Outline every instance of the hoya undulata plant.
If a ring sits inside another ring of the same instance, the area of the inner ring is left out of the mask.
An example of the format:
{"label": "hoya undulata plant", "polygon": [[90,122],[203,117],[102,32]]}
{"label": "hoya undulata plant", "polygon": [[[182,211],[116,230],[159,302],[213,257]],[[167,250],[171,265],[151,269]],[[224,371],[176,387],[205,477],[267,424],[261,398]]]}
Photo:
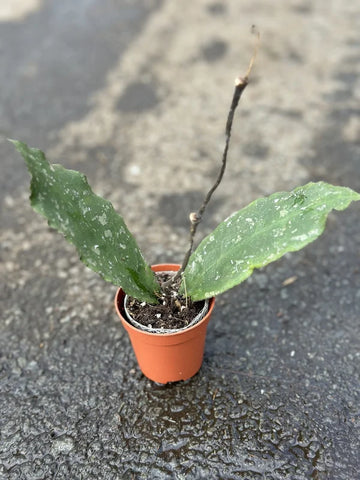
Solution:
{"label": "hoya undulata plant", "polygon": [[[260,268],[278,259],[286,253],[299,250],[320,236],[324,229],[327,216],[331,210],[344,210],[352,201],[360,200],[360,194],[348,188],[318,182],[305,185],[290,192],[281,192],[257,200],[229,217],[204,239],[191,255],[183,274],[184,279],[179,290],[188,295],[193,301],[205,299],[225,291],[240,283],[250,276],[255,268]],[[122,287],[125,292],[138,300],[150,303],[156,302],[160,287],[145,260],[134,238],[129,231],[122,217],[116,213],[111,203],[93,193],[84,175],[72,170],[68,170],[59,165],[51,165],[40,150],[30,148],[22,142],[14,141],[15,146],[24,158],[32,176],[30,201],[34,209],[48,219],[49,225],[62,233],[68,241],[74,244],[83,262],[109,282]]]}
{"label": "hoya undulata plant", "polygon": [[237,80],[226,125],[226,140],[219,175],[199,210],[190,214],[190,245],[180,269],[171,279],[160,286],[123,219],[114,209],[111,203],[93,193],[84,175],[57,165],[50,164],[40,150],[29,147],[23,142],[12,140],[16,148],[22,155],[32,176],[30,201],[33,208],[48,219],[49,225],[64,234],[65,238],[75,246],[83,262],[106,280],[122,288],[126,293],[142,302],[156,303],[160,295],[165,293],[169,286],[178,288],[179,294],[190,297],[194,301],[203,300],[230,289],[250,276],[254,269],[263,267],[287,253],[299,250],[320,236],[324,230],[327,217],[332,210],[344,210],[353,201],[360,200],[360,194],[346,187],[334,186],[323,182],[309,183],[290,192],[280,192],[257,200],[229,217],[204,239],[193,252],[194,236],[210,198],[220,183],[225,170],[234,114],[242,93],[247,85],[253,59],[246,75]]}

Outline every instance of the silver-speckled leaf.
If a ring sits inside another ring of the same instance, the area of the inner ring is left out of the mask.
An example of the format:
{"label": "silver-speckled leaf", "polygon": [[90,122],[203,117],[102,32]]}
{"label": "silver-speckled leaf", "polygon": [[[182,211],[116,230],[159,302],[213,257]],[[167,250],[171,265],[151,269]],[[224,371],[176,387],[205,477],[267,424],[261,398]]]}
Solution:
{"label": "silver-speckled leaf", "polygon": [[260,268],[278,259],[286,253],[299,250],[320,236],[325,227],[326,219],[331,210],[344,210],[353,201],[360,200],[360,194],[348,188],[335,186],[322,182],[310,183],[291,192],[279,192],[268,197],[259,199],[229,217],[202,241],[191,257],[184,273],[184,279],[187,293],[194,301],[208,298],[225,291],[240,283],[250,276],[255,268]]}
{"label": "silver-speckled leaf", "polygon": [[134,238],[129,231],[121,216],[116,213],[111,203],[93,193],[84,175],[78,172],[66,169],[60,165],[52,165],[46,159],[44,153],[37,149],[31,148],[19,141],[12,141],[23,157],[32,176],[31,185],[31,204],[34,210],[46,217],[50,226],[63,233],[66,239],[75,245],[82,261],[90,268],[101,275],[104,279],[116,285],[121,286],[126,293],[142,301],[153,303],[158,302],[154,292],[159,292],[159,286],[150,267],[146,264]]}

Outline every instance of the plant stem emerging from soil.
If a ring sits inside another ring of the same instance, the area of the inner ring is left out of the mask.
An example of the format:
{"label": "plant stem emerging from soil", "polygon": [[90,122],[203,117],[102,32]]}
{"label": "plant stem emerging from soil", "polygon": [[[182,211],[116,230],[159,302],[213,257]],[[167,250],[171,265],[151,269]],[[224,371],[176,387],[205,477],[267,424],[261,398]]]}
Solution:
{"label": "plant stem emerging from soil", "polygon": [[236,79],[235,88],[226,124],[226,136],[225,145],[222,157],[222,162],[219,174],[214,184],[208,192],[201,206],[197,212],[193,212],[189,214],[190,224],[190,245],[185,255],[182,265],[176,276],[179,277],[185,269],[187,265],[192,252],[193,251],[194,239],[198,226],[201,221],[206,208],[213,194],[220,184],[226,168],[228,151],[230,143],[232,125],[235,111],[238,105],[241,95],[248,83],[248,77],[240,78]]}
{"label": "plant stem emerging from soil", "polygon": [[167,289],[171,285],[179,279],[184,271],[188,263],[193,250],[194,240],[198,225],[201,221],[206,208],[213,194],[220,184],[226,168],[228,151],[230,143],[231,133],[235,111],[239,103],[242,94],[249,82],[249,76],[253,66],[257,53],[260,37],[253,25],[253,32],[257,33],[257,41],[252,58],[251,58],[248,69],[244,77],[238,77],[235,82],[235,87],[228,115],[225,130],[225,144],[222,157],[222,164],[217,178],[214,184],[208,192],[201,206],[197,212],[193,212],[189,214],[190,226],[190,244],[182,263],[181,267],[173,277],[163,284],[163,288]]}

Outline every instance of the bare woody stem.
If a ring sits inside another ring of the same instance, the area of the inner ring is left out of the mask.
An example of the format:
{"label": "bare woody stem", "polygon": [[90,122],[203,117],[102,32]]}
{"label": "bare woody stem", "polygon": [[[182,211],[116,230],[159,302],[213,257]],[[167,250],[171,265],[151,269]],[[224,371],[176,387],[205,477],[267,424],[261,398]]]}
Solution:
{"label": "bare woody stem", "polygon": [[227,119],[225,132],[226,136],[225,144],[222,157],[222,164],[217,178],[214,184],[208,192],[201,206],[197,212],[193,212],[189,214],[190,224],[190,244],[184,258],[181,266],[177,273],[162,286],[166,288],[172,284],[181,276],[187,265],[192,252],[193,251],[194,239],[198,226],[201,221],[206,208],[213,194],[221,182],[226,168],[228,151],[230,142],[232,126],[235,111],[238,105],[242,93],[248,84],[248,77],[246,76],[243,78],[239,77],[235,83],[235,89],[233,95],[232,100]]}
{"label": "bare woody stem", "polygon": [[259,33],[258,36],[258,42],[256,46],[247,71],[245,77],[238,77],[235,82],[235,87],[227,119],[225,131],[226,136],[224,149],[223,151],[221,167],[217,178],[214,184],[208,192],[201,206],[197,212],[193,212],[189,214],[190,224],[190,244],[182,263],[181,267],[175,275],[163,284],[163,288],[166,288],[175,283],[183,273],[188,263],[193,250],[194,240],[198,225],[201,221],[206,208],[213,194],[221,182],[226,168],[228,151],[230,143],[231,133],[234,116],[235,111],[239,103],[242,94],[248,84],[249,79],[249,75],[253,66],[256,55],[259,42]]}
{"label": "bare woody stem", "polygon": [[198,212],[190,214],[190,246],[184,258],[180,271],[184,271],[187,265],[193,249],[194,238],[199,224],[202,220],[203,215],[207,206],[208,205],[213,194],[220,184],[224,175],[227,163],[227,156],[230,143],[231,133],[234,114],[239,102],[241,95],[248,83],[248,77],[243,78],[237,78],[235,88],[226,124],[226,138],[222,158],[222,162],[219,174],[214,184],[208,192]]}

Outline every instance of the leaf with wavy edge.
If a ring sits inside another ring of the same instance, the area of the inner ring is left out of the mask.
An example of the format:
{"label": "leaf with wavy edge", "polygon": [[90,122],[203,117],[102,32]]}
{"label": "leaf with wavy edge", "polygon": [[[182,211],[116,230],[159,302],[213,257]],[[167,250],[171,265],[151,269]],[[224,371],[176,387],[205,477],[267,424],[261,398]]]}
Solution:
{"label": "leaf with wavy edge", "polygon": [[53,165],[48,162],[43,152],[37,149],[29,148],[25,143],[12,140],[16,148],[22,155],[32,176],[31,185],[31,204],[34,210],[46,217],[50,226],[61,232],[70,243],[74,244],[83,262],[88,267],[101,275],[105,280],[122,287],[125,292],[137,299],[151,303],[157,303],[156,294],[160,288],[151,269],[146,263],[134,238],[129,231],[122,217],[116,213],[111,203],[93,193],[84,175],[76,171],[66,169],[60,165]]}
{"label": "leaf with wavy edge", "polygon": [[353,201],[360,200],[360,194],[348,188],[334,186],[323,182],[318,182],[299,187],[291,192],[278,192],[268,197],[256,200],[246,207],[230,216],[202,241],[190,258],[188,265],[184,272],[184,281],[187,293],[193,301],[208,298],[225,291],[240,283],[250,276],[255,268],[260,268],[278,259],[286,253],[299,250],[320,236],[325,227],[326,219],[331,210],[344,210]]}

